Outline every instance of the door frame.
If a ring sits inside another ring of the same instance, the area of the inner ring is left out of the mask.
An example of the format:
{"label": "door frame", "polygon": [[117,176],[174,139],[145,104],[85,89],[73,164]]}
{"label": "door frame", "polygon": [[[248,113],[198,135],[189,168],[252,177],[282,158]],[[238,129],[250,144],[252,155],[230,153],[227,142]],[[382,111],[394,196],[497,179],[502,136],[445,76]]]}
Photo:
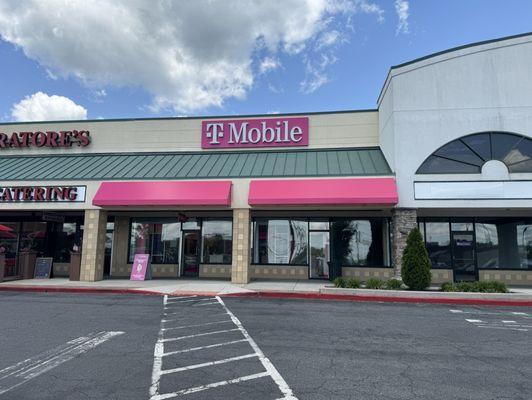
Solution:
{"label": "door frame", "polygon": [[451,255],[453,275],[453,281],[458,282],[456,278],[456,269],[455,246],[455,241],[454,239],[455,235],[471,235],[472,240],[471,244],[471,248],[473,259],[472,258],[474,271],[472,276],[476,282],[479,278],[478,274],[478,270],[476,252],[476,242],[475,231],[474,226],[472,231],[453,231],[450,224],[450,237]]}
{"label": "door frame", "polygon": [[[194,229],[181,230],[181,237],[182,239],[180,244],[181,248],[180,253],[181,256],[179,272],[179,277],[194,278],[198,278],[199,276],[201,260],[200,261],[201,253],[201,230]],[[198,271],[197,276],[186,276],[184,270],[185,264],[184,259],[185,261],[185,237],[187,233],[195,233],[197,236],[197,250],[196,254],[198,267]]]}

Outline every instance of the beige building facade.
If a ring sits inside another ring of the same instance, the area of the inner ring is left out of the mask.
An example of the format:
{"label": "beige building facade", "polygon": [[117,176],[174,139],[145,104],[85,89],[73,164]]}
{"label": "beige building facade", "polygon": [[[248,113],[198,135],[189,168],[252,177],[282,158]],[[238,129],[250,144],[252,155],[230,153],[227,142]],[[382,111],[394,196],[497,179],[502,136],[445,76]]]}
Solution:
{"label": "beige building facade", "polygon": [[433,282],[494,279],[518,285],[532,285],[532,89],[527,80],[532,43],[530,34],[462,47],[391,68],[380,95],[377,109],[276,115],[77,121],[52,121],[0,124],[0,250],[5,255],[0,280],[27,278],[36,273],[30,268],[37,257],[51,260],[51,277],[67,276],[78,267],[80,280],[129,279],[137,254],[147,254],[153,279],[190,277],[226,279],[242,284],[254,279],[332,279],[338,276],[389,279],[400,275],[402,253],[408,234],[413,227],[420,227],[433,265]]}

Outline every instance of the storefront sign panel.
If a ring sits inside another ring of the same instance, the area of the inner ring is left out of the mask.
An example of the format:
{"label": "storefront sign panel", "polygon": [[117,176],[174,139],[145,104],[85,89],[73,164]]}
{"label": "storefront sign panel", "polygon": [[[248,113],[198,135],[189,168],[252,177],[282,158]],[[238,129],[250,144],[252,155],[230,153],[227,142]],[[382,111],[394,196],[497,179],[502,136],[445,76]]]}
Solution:
{"label": "storefront sign panel", "polygon": [[201,140],[203,149],[226,148],[281,147],[308,146],[309,140],[309,124],[308,117],[301,117],[299,118],[279,118],[257,119],[226,120],[210,121],[202,121],[202,136]]}
{"label": "storefront sign panel", "polygon": [[86,130],[62,130],[60,131],[30,131],[12,132],[8,133],[0,132],[0,150],[14,148],[26,148],[30,147],[41,148],[69,148],[74,146],[81,147],[86,147],[91,143],[90,132]]}
{"label": "storefront sign panel", "polygon": [[130,280],[137,281],[143,281],[146,279],[151,279],[149,267],[149,254],[135,254],[134,261],[132,265],[131,275],[130,276]]}
{"label": "storefront sign panel", "polygon": [[52,202],[84,202],[86,194],[86,186],[18,186],[14,187],[8,186],[0,187],[0,203],[11,203],[20,202],[24,203],[41,202],[51,203]]}

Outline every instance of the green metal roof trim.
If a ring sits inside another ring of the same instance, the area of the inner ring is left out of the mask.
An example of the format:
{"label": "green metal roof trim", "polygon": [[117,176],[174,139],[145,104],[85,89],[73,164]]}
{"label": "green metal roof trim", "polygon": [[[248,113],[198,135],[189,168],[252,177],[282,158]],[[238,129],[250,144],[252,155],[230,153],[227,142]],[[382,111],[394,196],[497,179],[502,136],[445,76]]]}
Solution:
{"label": "green metal roof trim", "polygon": [[147,180],[244,178],[287,177],[352,176],[392,175],[391,170],[381,151],[378,147],[367,148],[313,149],[302,150],[197,152],[165,153],[110,153],[66,155],[14,156],[0,157],[0,181],[47,180]]}

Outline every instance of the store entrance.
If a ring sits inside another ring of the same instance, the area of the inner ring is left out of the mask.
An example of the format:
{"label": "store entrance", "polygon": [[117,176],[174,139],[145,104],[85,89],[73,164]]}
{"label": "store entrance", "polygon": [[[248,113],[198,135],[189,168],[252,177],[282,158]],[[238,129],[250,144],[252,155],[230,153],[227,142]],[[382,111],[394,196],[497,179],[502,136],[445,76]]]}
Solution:
{"label": "store entrance", "polygon": [[458,232],[454,231],[452,234],[452,249],[454,269],[454,279],[456,282],[461,281],[476,281],[475,253],[474,248],[474,237],[473,232]]}
{"label": "store entrance", "polygon": [[182,269],[182,276],[187,277],[199,277],[199,231],[182,231],[183,238]]}

